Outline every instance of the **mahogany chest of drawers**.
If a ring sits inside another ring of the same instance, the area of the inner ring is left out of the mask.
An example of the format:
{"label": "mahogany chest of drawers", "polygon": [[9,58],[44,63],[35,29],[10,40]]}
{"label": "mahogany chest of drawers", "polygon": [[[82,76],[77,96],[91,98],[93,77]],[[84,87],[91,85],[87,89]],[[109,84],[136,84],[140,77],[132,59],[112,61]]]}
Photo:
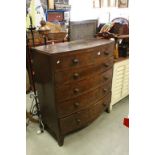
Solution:
{"label": "mahogany chest of drawers", "polygon": [[35,73],[34,78],[39,100],[42,117],[46,128],[57,140],[59,145],[63,145],[64,136],[69,133],[85,127],[98,117],[102,112],[108,108],[111,100],[111,89],[113,69],[113,61],[114,41],[110,40],[96,39],[92,39],[88,40],[84,40],[68,42],[64,43],[60,43],[53,45],[49,45],[32,48],[33,69]]}

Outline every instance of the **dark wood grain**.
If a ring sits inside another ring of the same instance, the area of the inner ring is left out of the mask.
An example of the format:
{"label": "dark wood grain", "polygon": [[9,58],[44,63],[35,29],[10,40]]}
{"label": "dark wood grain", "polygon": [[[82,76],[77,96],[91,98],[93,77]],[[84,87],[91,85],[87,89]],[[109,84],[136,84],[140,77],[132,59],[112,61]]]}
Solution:
{"label": "dark wood grain", "polygon": [[65,101],[63,102],[58,103],[58,113],[60,118],[63,117],[67,116],[73,113],[81,110],[82,109],[86,108],[93,103],[95,103],[102,98],[108,93],[111,91],[111,81],[109,81],[109,82],[103,85],[99,85],[101,86],[97,88],[88,92],[84,93],[83,94],[73,98]]}
{"label": "dark wood grain", "polygon": [[53,134],[54,132],[57,138],[61,133],[60,132],[59,126],[58,119],[56,116],[57,114],[55,101],[54,81],[54,77],[52,71],[52,70],[50,67],[50,59],[48,56],[41,53],[35,52],[37,53],[32,53],[33,63],[34,73],[35,83],[39,101],[41,112],[44,124],[46,124]]}
{"label": "dark wood grain", "polygon": [[[71,83],[78,82],[82,80],[91,78],[96,76],[96,75],[100,74],[109,69],[113,66],[113,57],[109,57],[105,60],[101,62],[103,63],[89,65],[89,66],[78,68],[75,69],[77,70],[73,69],[75,68],[65,69],[62,71],[55,72],[55,78],[56,86],[59,85]],[[78,77],[75,78],[75,75],[77,72],[78,76]]]}
{"label": "dark wood grain", "polygon": [[[113,55],[113,46],[111,45],[107,45],[103,46],[100,46],[92,48],[85,49],[76,51],[74,52],[70,52],[63,54],[56,54],[54,57],[53,63],[54,69],[55,67],[57,71],[59,70],[63,70],[69,68],[77,68],[86,66],[98,63],[98,64],[104,61],[109,57]],[[81,56],[81,52],[83,53]]]}
{"label": "dark wood grain", "polygon": [[109,44],[112,46],[114,46],[114,42],[113,40],[99,39],[89,39],[87,40],[81,40],[68,42],[55,44],[56,45],[49,44],[51,45],[41,46],[33,47],[32,49],[37,51],[38,52],[43,53],[47,55],[59,54],[63,54],[67,52],[68,55],[68,52],[82,50],[86,49],[90,48],[89,49],[99,46],[107,46]]}
{"label": "dark wood grain", "polygon": [[67,85],[63,85],[62,87],[62,85],[56,88],[56,98],[57,102],[60,102],[65,100],[68,99],[74,98],[78,96],[82,96],[80,95],[86,92],[94,89],[100,86],[101,84],[102,86],[105,82],[110,81],[111,83],[112,77],[112,70],[113,69],[109,70],[103,73],[90,78],[85,80],[82,80],[78,82],[71,83]]}
{"label": "dark wood grain", "polygon": [[89,123],[96,119],[101,113],[104,109],[105,110],[110,100],[111,96],[110,92],[109,94],[96,103],[91,105],[87,108],[78,112],[77,112],[70,116],[66,117],[62,119],[60,119],[60,124],[62,133],[65,134],[70,132],[74,130],[85,126]]}

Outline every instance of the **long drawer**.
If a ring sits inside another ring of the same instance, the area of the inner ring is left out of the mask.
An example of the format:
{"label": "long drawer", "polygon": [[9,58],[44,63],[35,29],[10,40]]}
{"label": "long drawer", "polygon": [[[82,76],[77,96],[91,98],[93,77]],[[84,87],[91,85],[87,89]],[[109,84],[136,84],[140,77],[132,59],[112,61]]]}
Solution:
{"label": "long drawer", "polygon": [[77,113],[73,114],[72,115],[62,119],[60,119],[60,125],[62,134],[65,134],[80,128],[85,126],[97,118],[105,108],[109,105],[111,98],[111,93],[109,93],[109,94],[100,100],[100,101],[93,105],[88,107],[89,108],[79,111],[81,112],[75,112]]}
{"label": "long drawer", "polygon": [[111,90],[111,82],[109,82],[107,83],[103,85],[102,85],[94,90],[88,92],[74,98],[67,100],[63,102],[58,103],[57,108],[58,109],[58,113],[59,117],[64,117],[80,110],[85,108],[93,103],[97,102],[99,100],[108,94]]}
{"label": "long drawer", "polygon": [[61,71],[55,72],[55,79],[56,87],[60,85],[62,86],[62,85],[70,83],[79,81],[84,79],[88,79],[97,75],[98,74],[100,74],[109,69],[113,66],[113,57],[109,57],[108,59],[104,61],[100,64],[96,65],[92,65],[87,67],[75,69],[69,69]]}
{"label": "long drawer", "polygon": [[101,74],[97,75],[93,77],[88,78],[90,79],[81,80],[80,82],[76,82],[65,85],[61,85],[58,87],[57,87],[55,91],[56,91],[56,100],[59,102],[63,101],[67,99],[72,98],[81,94],[91,89],[93,89],[100,86],[101,85],[105,84],[103,83],[111,82],[112,80],[112,67],[111,69]]}
{"label": "long drawer", "polygon": [[[64,96],[62,93],[62,96],[57,96],[56,94],[56,99],[57,103],[60,103],[65,101],[68,100],[78,97],[79,97],[84,94],[87,94],[87,92],[97,89],[99,87],[99,85],[97,88],[95,88],[89,89],[89,90],[82,93],[76,94],[71,96],[67,95],[69,96]],[[101,84],[100,87],[103,89],[101,91],[102,93],[98,95],[102,96],[110,90],[111,90],[111,80],[109,80],[108,83],[106,83],[102,85]]]}
{"label": "long drawer", "polygon": [[77,68],[87,66],[93,64],[99,63],[103,61],[109,57],[111,57],[113,54],[113,46],[111,44],[107,44],[109,45],[95,47],[90,49],[85,49],[68,53],[66,55],[65,53],[59,54],[55,54],[54,58],[53,59],[53,63],[52,63],[55,70],[63,70],[69,68]]}

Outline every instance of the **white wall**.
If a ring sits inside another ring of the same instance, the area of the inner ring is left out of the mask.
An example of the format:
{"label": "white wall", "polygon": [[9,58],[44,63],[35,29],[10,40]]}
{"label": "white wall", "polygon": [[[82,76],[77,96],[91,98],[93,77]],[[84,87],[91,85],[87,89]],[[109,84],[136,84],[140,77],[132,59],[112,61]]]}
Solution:
{"label": "white wall", "polygon": [[93,19],[97,18],[96,10],[94,8],[93,10],[93,5],[92,0],[69,0],[71,7],[70,19],[73,21],[78,21],[82,20]]}
{"label": "white wall", "polygon": [[111,7],[97,8],[93,8],[93,0],[69,0],[71,6],[70,19],[72,21],[78,21],[90,19],[98,19],[99,21],[99,23],[105,23],[110,21],[114,18],[119,17],[124,17],[128,19],[129,19],[129,9],[127,8],[117,8]]}
{"label": "white wall", "polygon": [[123,17],[127,19],[129,19],[129,9],[127,8],[113,8],[109,10],[110,12],[110,21],[115,18],[118,17]]}

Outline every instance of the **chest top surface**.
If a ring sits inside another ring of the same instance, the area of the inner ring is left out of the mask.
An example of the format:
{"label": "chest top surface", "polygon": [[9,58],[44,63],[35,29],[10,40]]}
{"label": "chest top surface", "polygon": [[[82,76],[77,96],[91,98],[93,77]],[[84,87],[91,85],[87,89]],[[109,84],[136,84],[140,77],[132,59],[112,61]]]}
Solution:
{"label": "chest top surface", "polygon": [[68,42],[62,43],[58,43],[54,45],[50,44],[52,45],[46,45],[34,47],[33,46],[32,50],[35,51],[46,54],[47,55],[49,55],[61,53],[72,51],[82,50],[85,49],[92,48],[98,46],[110,44],[115,42],[113,40],[99,39],[89,39],[87,40],[79,40]]}

